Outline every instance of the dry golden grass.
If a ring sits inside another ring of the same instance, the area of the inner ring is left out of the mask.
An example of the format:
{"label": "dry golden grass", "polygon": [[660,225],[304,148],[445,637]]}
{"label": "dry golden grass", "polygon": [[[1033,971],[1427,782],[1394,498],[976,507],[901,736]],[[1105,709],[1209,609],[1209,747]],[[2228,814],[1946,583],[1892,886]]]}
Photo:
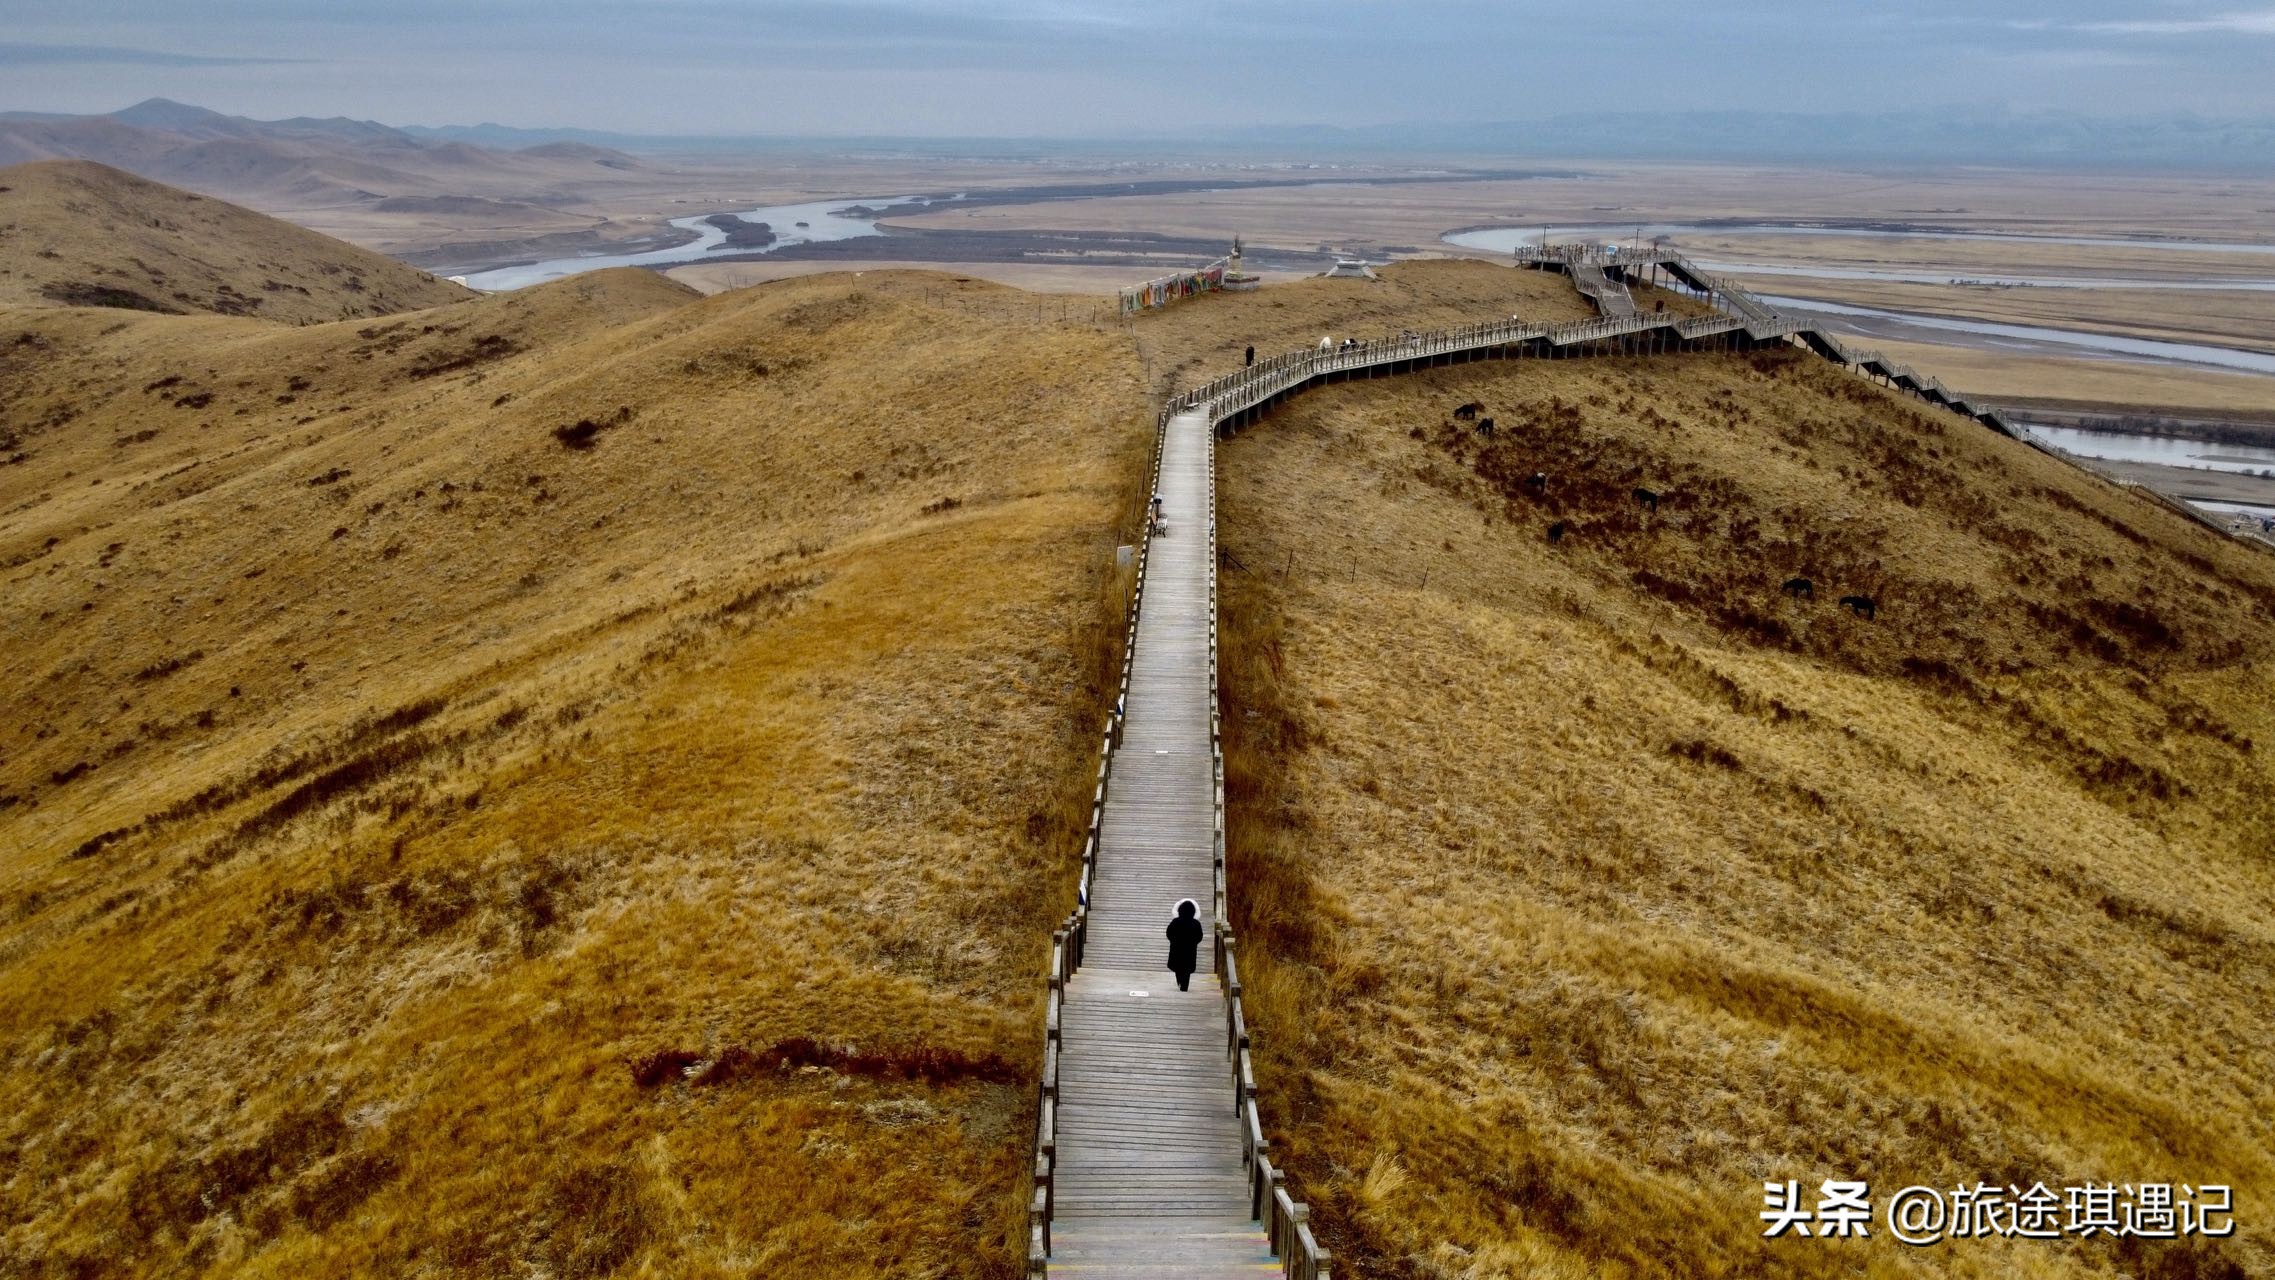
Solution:
{"label": "dry golden grass", "polygon": [[[1477,366],[1311,392],[1221,449],[1228,747],[1236,905],[1249,943],[1249,1009],[1274,1136],[1347,1274],[1388,1277],[2265,1275],[2275,1266],[2265,1221],[2216,1246],[1762,1240],[1763,1180],[1868,1177],[1882,1193],[1910,1182],[2230,1181],[2246,1206],[2275,1186],[2274,932],[2275,560],[1953,417],[1916,410],[1803,356],[1768,354]],[[1476,398],[1499,420],[1490,442],[1447,420],[1450,406]],[[1873,622],[1834,603],[1851,592],[1878,600]],[[1795,574],[1814,579],[1814,601],[1780,591]],[[1641,485],[1664,496],[1654,516],[1628,496]]]}
{"label": "dry golden grass", "polygon": [[246,315],[292,324],[387,314],[463,300],[472,292],[403,264],[281,221],[85,161],[47,161],[0,169],[0,306],[106,306],[156,312]]}
{"label": "dry golden grass", "polygon": [[1422,267],[1362,294],[1322,282],[1122,328],[1032,322],[1024,296],[971,280],[899,271],[792,281],[705,299],[651,274],[613,271],[382,320],[308,326],[80,308],[0,311],[0,561],[7,720],[0,722],[0,1151],[0,1271],[30,1274],[1002,1274],[1016,1258],[1044,932],[1063,912],[1126,576],[1111,569],[1142,484],[1152,405],[1133,328],[1157,360],[1220,361],[1226,323],[1267,347],[1321,323],[1435,324],[1523,305],[1576,309],[1542,277],[1475,265]]}
{"label": "dry golden grass", "polygon": [[[1121,589],[1111,563],[1136,501],[1156,393],[1293,345],[1497,318],[1586,316],[1563,279],[1470,262],[1414,262],[1373,285],[1315,280],[1189,302],[1118,329],[1023,321],[1027,299],[987,284],[901,271],[789,281],[708,298],[643,273],[610,272],[385,320],[312,326],[76,309],[0,311],[0,703],[0,1274],[1000,1275],[1016,1257],[1044,932],[1062,911]],[[1469,369],[1314,394],[1226,449],[1227,636],[1242,863],[1236,897],[1260,946],[1252,1009],[1299,1184],[1360,1274],[1752,1273],[1783,1264],[1750,1239],[1760,1177],[1839,1159],[1928,1177],[2021,1170],[2265,1179],[2267,814],[2265,642],[2216,647],[2272,600],[2261,564],[2162,513],[1943,419],[1923,420],[1818,367],[1703,359]],[[1558,552],[1490,489],[1552,414],[1544,390],[1578,413],[1600,469],[1643,464],[1671,498],[1648,530],[1597,485]],[[1877,628],[1786,605],[1709,544],[1746,518],[1752,546],[1787,540],[1884,597]],[[1492,447],[1437,431],[1442,404],[1477,393],[1516,429]],[[2072,1255],[2006,1251],[1980,1270],[2074,1272]],[[2025,616],[2057,608],[2069,652]]]}
{"label": "dry golden grass", "polygon": [[1013,1270],[1046,930],[1065,908],[1121,585],[1111,567],[1151,435],[1127,341],[1089,329],[1014,327],[929,306],[907,281],[819,278],[704,300],[659,277],[620,271],[374,322],[288,328],[247,320],[74,310],[0,312],[0,421],[25,459],[0,470],[0,703],[0,1152],[0,1274],[998,1275]]}

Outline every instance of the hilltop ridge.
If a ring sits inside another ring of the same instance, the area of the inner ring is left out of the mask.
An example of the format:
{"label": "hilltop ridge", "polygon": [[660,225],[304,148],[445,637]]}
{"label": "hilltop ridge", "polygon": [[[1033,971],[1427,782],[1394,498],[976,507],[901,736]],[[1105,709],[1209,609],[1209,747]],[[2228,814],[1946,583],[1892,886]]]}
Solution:
{"label": "hilltop ridge", "polygon": [[51,160],[0,169],[0,306],[88,306],[166,313],[207,313],[297,323],[382,315],[472,298],[472,291],[401,263],[270,217],[88,161]]}

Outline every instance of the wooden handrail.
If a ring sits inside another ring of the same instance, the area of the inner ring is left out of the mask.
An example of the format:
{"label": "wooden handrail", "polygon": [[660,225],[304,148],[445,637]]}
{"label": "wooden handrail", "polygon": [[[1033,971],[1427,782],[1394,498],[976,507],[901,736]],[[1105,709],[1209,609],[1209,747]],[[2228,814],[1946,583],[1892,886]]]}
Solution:
{"label": "wooden handrail", "polygon": [[[1152,538],[1149,514],[1146,535],[1139,539],[1132,588],[1125,610],[1122,658],[1116,695],[1101,731],[1099,756],[1077,881],[1075,908],[1052,937],[1047,980],[1043,1078],[1038,1089],[1034,1193],[1028,1204],[1030,1224],[1026,1275],[1032,1280],[1047,1277],[1051,1222],[1055,1212],[1055,1126],[1059,1092],[1058,1065],[1063,1046],[1064,991],[1083,962],[1091,900],[1097,884],[1097,858],[1106,800],[1113,787],[1113,761],[1122,743],[1134,665],[1137,630],[1147,580]],[[1180,403],[1191,404],[1193,392],[1171,398],[1157,417],[1157,430],[1149,466],[1148,493],[1159,491],[1167,423]]]}
{"label": "wooden handrail", "polygon": [[[1605,265],[1672,264],[1708,286],[1715,314],[1683,317],[1659,313],[1605,316],[1555,326],[1510,320],[1362,342],[1348,349],[1287,351],[1173,397],[1160,417],[1196,407],[1206,408],[1213,426],[1232,416],[1324,377],[1449,355],[1544,342],[1552,349],[1655,331],[1668,331],[1687,342],[1741,332],[1754,342],[1806,336],[1805,345],[1852,370],[1861,364],[1837,339],[1813,325],[1782,315],[1742,288],[1700,272],[1678,252],[1662,246],[1647,250],[1588,253],[1559,245],[1547,256],[1521,246],[1518,261],[1592,261]],[[1941,384],[1903,369],[1895,380],[1909,383],[1920,397],[2005,431],[2005,422],[1987,407],[1969,405],[1962,410]]]}

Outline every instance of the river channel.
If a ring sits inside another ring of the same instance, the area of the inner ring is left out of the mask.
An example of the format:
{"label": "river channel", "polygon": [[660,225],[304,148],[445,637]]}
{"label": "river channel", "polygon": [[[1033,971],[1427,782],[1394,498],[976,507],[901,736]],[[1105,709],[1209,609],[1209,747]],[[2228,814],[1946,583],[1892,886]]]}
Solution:
{"label": "river channel", "polygon": [[696,240],[673,247],[629,254],[597,254],[547,260],[476,273],[463,278],[469,287],[487,291],[511,290],[581,272],[617,267],[658,267],[699,261],[721,249],[738,255],[767,252],[793,245],[880,235],[874,217],[848,214],[852,209],[878,209],[897,204],[926,202],[920,197],[883,197],[760,207],[733,214],[744,222],[768,224],[776,239],[764,249],[727,246],[727,233],[707,220],[712,214],[670,219],[670,225],[696,234]]}

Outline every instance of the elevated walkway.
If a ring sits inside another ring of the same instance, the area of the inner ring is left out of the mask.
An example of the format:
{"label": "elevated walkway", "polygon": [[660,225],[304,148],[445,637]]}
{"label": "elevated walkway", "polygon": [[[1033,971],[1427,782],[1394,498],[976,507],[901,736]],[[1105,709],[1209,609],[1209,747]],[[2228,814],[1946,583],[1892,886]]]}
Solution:
{"label": "elevated walkway", "polygon": [[[1029,1280],[1051,1275],[1202,1280],[1278,1275],[1284,1280],[1331,1280],[1331,1258],[1307,1225],[1308,1207],[1291,1197],[1262,1132],[1230,918],[1224,856],[1223,766],[1217,704],[1214,448],[1224,406],[1178,400],[1161,411],[1154,483],[1164,519],[1141,549],[1119,700],[1105,731],[1077,909],[1054,936],[1027,1264]],[[1193,899],[1207,934],[1188,992],[1168,972],[1166,927],[1183,899]]]}
{"label": "elevated walkway", "polygon": [[1513,256],[1519,264],[1571,274],[1576,288],[1609,320],[1634,315],[1632,296],[1612,275],[1630,276],[1646,268],[1656,268],[1706,299],[1714,308],[1756,332],[1782,327],[1785,336],[1820,357],[1937,406],[1950,409],[2008,436],[2017,434],[2001,411],[1960,398],[1936,380],[1876,353],[1852,351],[1831,334],[1811,324],[1790,320],[1742,287],[1701,270],[1677,250],[1667,245],[1627,246],[1576,243],[1550,246],[1519,245]]}
{"label": "elevated walkway", "polygon": [[1149,540],[1142,608],[1137,620],[1122,732],[1099,832],[1083,962],[1065,988],[1058,1082],[1056,1203],[1049,1260],[1050,1272],[1103,1277],[1249,1277],[1280,1272],[1267,1235],[1252,1214],[1238,1108],[1225,1063],[1224,999],[1210,946],[1202,948],[1191,992],[1181,992],[1168,970],[1165,930],[1180,899],[1192,899],[1210,928],[1216,888],[1213,654],[1212,425],[1203,411],[1187,410],[1165,423],[1158,481],[1167,530]]}

